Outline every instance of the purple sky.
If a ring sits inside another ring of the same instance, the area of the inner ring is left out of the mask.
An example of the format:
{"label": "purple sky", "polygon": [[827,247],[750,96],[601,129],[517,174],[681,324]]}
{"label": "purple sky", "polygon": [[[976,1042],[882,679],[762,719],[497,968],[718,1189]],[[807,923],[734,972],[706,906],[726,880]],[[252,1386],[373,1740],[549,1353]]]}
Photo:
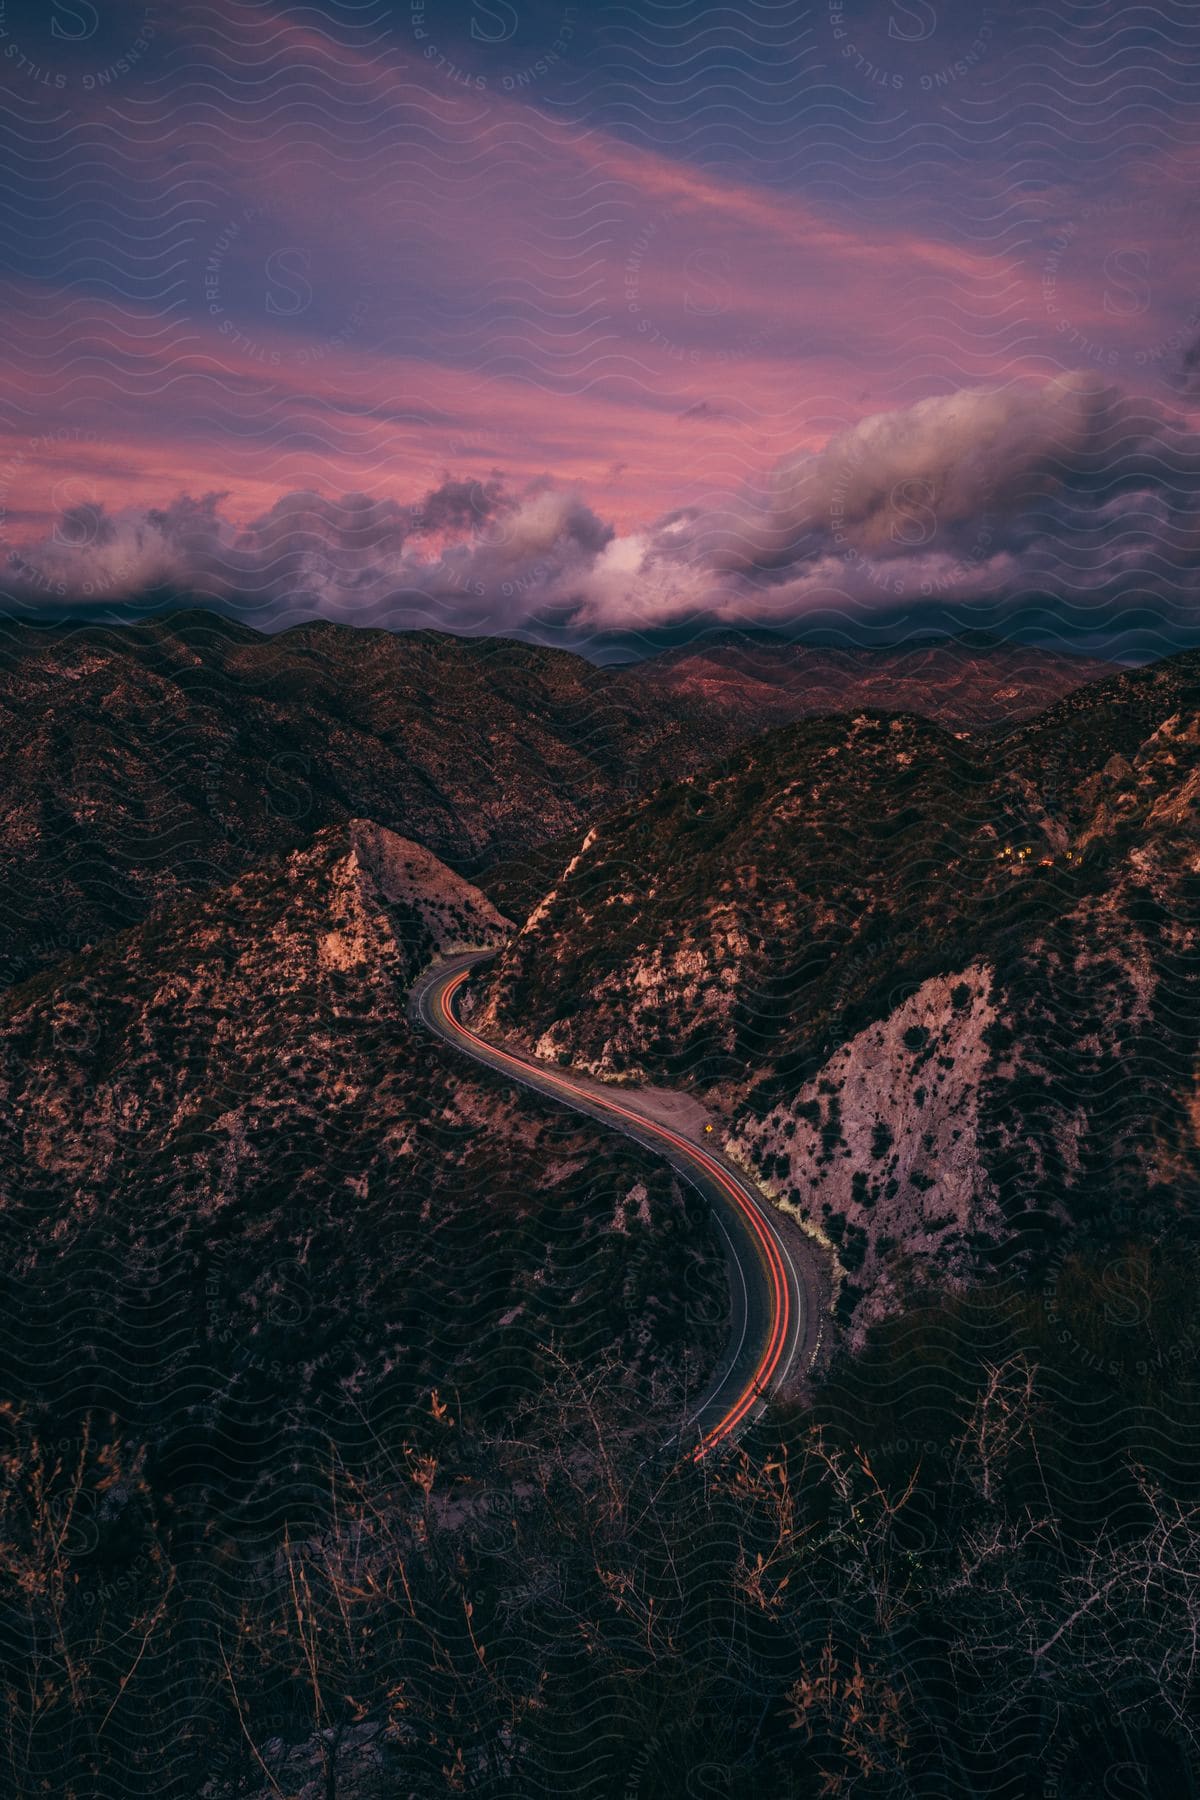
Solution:
{"label": "purple sky", "polygon": [[1190,5],[778,4],[706,5],[409,0],[286,6],[255,0],[150,5],[0,2],[6,169],[0,543],[10,606],[115,611],[152,585],[194,591],[270,626],[317,614],[361,622],[510,630],[564,621],[577,639],[717,617],[869,636],[971,620],[1142,654],[1198,637],[1200,14]]}

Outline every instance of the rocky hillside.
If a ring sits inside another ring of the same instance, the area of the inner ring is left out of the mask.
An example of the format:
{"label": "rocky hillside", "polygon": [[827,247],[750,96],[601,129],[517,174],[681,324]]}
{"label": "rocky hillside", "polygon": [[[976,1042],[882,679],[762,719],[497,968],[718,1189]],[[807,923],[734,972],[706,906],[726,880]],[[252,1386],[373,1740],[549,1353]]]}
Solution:
{"label": "rocky hillside", "polygon": [[0,812],[0,979],[5,985],[144,916],[148,908],[181,892],[204,890],[303,842],[323,826],[366,816],[413,839],[466,872],[571,831],[638,792],[695,768],[733,743],[741,726],[689,699],[653,690],[626,673],[600,671],[579,657],[504,640],[463,640],[432,632],[394,634],[319,623],[270,637],[209,613],[158,616],[138,626],[45,629],[9,624],[0,640],[0,748],[6,773]]}
{"label": "rocky hillside", "polygon": [[464,640],[433,632],[392,633],[315,623],[268,638],[235,621],[194,611],[154,617],[136,626],[35,627],[10,623],[0,637],[0,748],[7,774],[0,806],[0,986],[143,918],[152,905],[226,881],[329,825],[365,816],[406,835],[472,878],[496,862],[507,866],[495,893],[522,916],[544,885],[539,847],[575,839],[589,822],[703,765],[780,719],[848,703],[860,694],[975,723],[1028,711],[1034,692],[1050,697],[1090,674],[1090,667],[1033,651],[999,650],[954,665],[953,653],[875,654],[806,652],[787,645],[655,659],[632,669],[603,670],[572,654],[501,639]]}
{"label": "rocky hillside", "polygon": [[760,632],[730,630],[640,664],[635,671],[663,691],[687,697],[758,730],[818,714],[871,709],[914,713],[958,729],[1009,727],[1036,714],[1071,690],[1115,673],[1112,664],[971,634],[894,648],[821,647],[798,644]]}
{"label": "rocky hillside", "polygon": [[648,1416],[719,1348],[686,1311],[698,1292],[720,1300],[725,1275],[702,1208],[638,1147],[467,1064],[408,1024],[407,984],[436,950],[497,941],[505,923],[479,892],[417,846],[370,822],[349,821],[214,893],[163,909],[137,928],[10,991],[0,1008],[0,1358],[5,1398],[48,1413],[60,1431],[92,1409],[151,1445],[161,1490],[203,1482],[248,1507],[299,1476],[310,1446],[336,1441],[347,1455],[379,1435],[418,1447],[442,1404],[477,1428],[539,1388],[556,1353],[586,1368],[590,1358],[618,1354]]}
{"label": "rocky hillside", "polygon": [[618,1078],[643,1075],[698,1086],[727,1111],[733,1148],[782,1200],[837,1248],[845,1276],[841,1312],[861,1327],[929,1281],[984,1271],[1022,1247],[1047,1257],[1064,1232],[1105,1244],[1131,1231],[1188,1235],[1200,1213],[1196,1056],[1200,1033],[1200,723],[1200,657],[1192,654],[1085,689],[1002,742],[981,746],[921,720],[870,715],[806,722],[772,733],[593,832],[502,959],[488,996],[490,1021],[537,1050]]}

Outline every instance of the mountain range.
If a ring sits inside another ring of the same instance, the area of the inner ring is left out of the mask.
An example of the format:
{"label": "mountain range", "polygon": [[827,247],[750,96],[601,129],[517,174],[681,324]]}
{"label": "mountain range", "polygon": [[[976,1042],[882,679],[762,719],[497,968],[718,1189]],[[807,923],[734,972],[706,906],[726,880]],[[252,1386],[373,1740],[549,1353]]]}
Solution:
{"label": "mountain range", "polygon": [[[822,659],[789,669],[783,692],[764,683],[715,693],[709,676],[716,647],[699,675],[670,660],[606,671],[573,654],[501,639],[461,639],[430,631],[396,634],[318,623],[271,636],[209,613],[187,611],[126,626],[9,624],[0,640],[0,743],[8,776],[0,809],[0,982],[6,985],[140,918],[171,896],[220,885],[269,856],[301,845],[324,826],[364,817],[411,838],[471,878],[504,861],[511,874],[501,897],[531,904],[540,877],[539,848],[573,840],[590,821],[667,781],[693,772],[774,720],[780,705],[805,712],[847,692],[847,678]],[[994,721],[1011,684],[1012,652],[961,649],[962,683],[987,698],[980,715]],[[1083,676],[1066,660],[1029,651],[1020,699],[1059,693]],[[984,673],[998,655],[1005,672]],[[743,653],[730,645],[733,672]]]}
{"label": "mountain range", "polygon": [[[307,626],[274,638],[194,613],[125,627],[9,628],[0,663],[8,777],[0,823],[6,992],[0,995],[0,1600],[5,1623],[0,1761],[13,1792],[340,1796],[450,1792],[678,1795],[682,1770],[734,1795],[1048,1792],[1091,1800],[1138,1731],[1159,1792],[1184,1792],[1197,1557],[1191,1436],[1200,1168],[1200,656],[1121,673],[979,642],[849,657],[729,640],[612,671],[528,645]],[[434,958],[492,949],[469,985],[468,1020],[490,1040],[611,1084],[655,1082],[821,1250],[815,1359],[719,1457],[679,1460],[663,1435],[724,1353],[735,1313],[720,1219],[649,1149],[435,1040],[411,1014],[414,984]]]}

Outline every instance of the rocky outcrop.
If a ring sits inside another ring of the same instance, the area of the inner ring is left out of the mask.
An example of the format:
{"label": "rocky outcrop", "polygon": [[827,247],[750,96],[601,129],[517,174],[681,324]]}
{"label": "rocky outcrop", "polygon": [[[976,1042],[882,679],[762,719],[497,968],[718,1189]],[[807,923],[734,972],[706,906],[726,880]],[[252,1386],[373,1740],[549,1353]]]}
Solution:
{"label": "rocky outcrop", "polygon": [[851,1038],[792,1099],[773,1108],[762,1120],[744,1115],[731,1141],[734,1154],[766,1176],[782,1205],[833,1243],[852,1295],[869,1297],[855,1312],[856,1332],[913,1296],[912,1286],[979,1272],[981,1245],[995,1245],[1008,1233],[980,1132],[983,1098],[996,1061],[988,1035],[997,1022],[991,968],[973,963],[964,970],[924,981],[896,1010]]}

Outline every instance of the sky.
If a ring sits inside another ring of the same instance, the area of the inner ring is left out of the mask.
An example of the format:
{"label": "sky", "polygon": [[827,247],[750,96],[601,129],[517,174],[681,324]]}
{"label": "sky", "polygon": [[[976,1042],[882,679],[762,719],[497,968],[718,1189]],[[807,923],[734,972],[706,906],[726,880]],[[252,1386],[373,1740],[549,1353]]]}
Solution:
{"label": "sky", "polygon": [[0,0],[4,355],[0,405],[0,601],[10,613],[128,617],[188,594],[270,630],[316,616],[365,625],[522,633],[593,648],[734,623],[866,643],[974,625],[1133,659],[1200,641],[1200,11],[1186,2],[976,5],[976,0],[745,0],[740,6],[540,0],[177,0],[174,5]]}

